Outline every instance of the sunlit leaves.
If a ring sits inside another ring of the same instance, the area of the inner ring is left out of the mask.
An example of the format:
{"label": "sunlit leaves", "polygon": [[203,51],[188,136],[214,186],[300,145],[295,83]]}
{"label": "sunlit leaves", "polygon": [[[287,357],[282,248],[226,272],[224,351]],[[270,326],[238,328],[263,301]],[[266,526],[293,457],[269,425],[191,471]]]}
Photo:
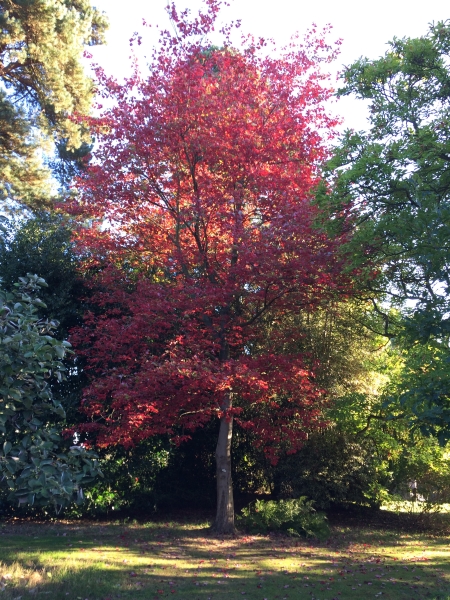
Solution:
{"label": "sunlit leaves", "polygon": [[[438,433],[440,426],[449,431],[449,389],[447,371],[449,356],[449,326],[448,322],[450,282],[449,260],[450,218],[450,149],[448,100],[450,93],[450,76],[447,57],[450,44],[450,27],[447,21],[430,26],[427,35],[413,39],[393,39],[385,55],[377,60],[361,59],[345,69],[342,95],[352,94],[370,101],[370,129],[366,132],[346,131],[330,165],[330,187],[320,203],[334,216],[330,221],[334,229],[339,229],[342,217],[352,214],[354,223],[346,250],[360,270],[363,293],[374,299],[384,295],[406,316],[402,322],[398,311],[393,328],[394,313],[383,309],[378,313],[385,318],[384,334],[398,337],[397,346],[412,348],[409,365],[417,364],[414,377],[405,376],[403,391],[392,399],[393,405],[410,406],[413,411],[412,421],[431,433]],[[416,353],[431,356],[424,347],[420,350],[412,346],[416,343],[441,347],[425,370],[420,368],[415,358]],[[342,225],[348,231],[349,222],[347,218]]]}
{"label": "sunlit leaves", "polygon": [[207,38],[213,27],[220,4],[210,0],[198,21],[170,9],[178,37],[165,31],[147,74],[134,74],[123,86],[99,72],[101,89],[111,108],[88,123],[98,134],[98,148],[93,165],[78,184],[80,196],[70,209],[93,226],[77,231],[77,246],[86,270],[95,273],[92,311],[85,316],[85,325],[74,332],[72,340],[85,359],[91,382],[85,391],[83,409],[92,420],[84,429],[102,445],[120,443],[129,446],[154,434],[168,434],[179,444],[210,419],[232,420],[256,432],[256,440],[273,463],[280,452],[297,450],[309,431],[323,425],[321,410],[325,397],[300,352],[285,352],[258,344],[263,334],[262,318],[302,311],[310,312],[335,296],[351,292],[336,253],[342,240],[330,238],[313,224],[318,211],[310,202],[311,193],[319,178],[320,165],[327,155],[324,139],[332,135],[335,121],[327,116],[322,103],[330,94],[318,65],[335,54],[320,34],[313,34],[275,59],[264,54],[264,44],[247,38],[238,51],[227,44],[227,26],[223,47],[214,47]]}
{"label": "sunlit leaves", "polygon": [[11,0],[3,0],[0,9],[0,77],[2,88],[0,95],[0,201],[13,199],[30,206],[41,206],[48,201],[52,194],[49,170],[42,159],[42,154],[50,149],[52,137],[66,153],[82,147],[84,142],[91,142],[90,135],[85,128],[71,118],[75,113],[86,114],[90,112],[93,93],[92,80],[85,74],[82,62],[84,47],[102,42],[106,23],[105,16],[91,6],[90,0],[73,1],[49,0],[36,0],[32,2],[18,2]]}

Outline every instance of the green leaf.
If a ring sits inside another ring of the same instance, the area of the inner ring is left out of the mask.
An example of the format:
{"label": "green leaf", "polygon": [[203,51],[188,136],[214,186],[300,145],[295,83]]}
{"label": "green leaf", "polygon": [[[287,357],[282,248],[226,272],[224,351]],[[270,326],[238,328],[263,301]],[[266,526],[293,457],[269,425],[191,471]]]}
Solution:
{"label": "green leaf", "polygon": [[[53,386],[46,380],[53,372],[60,376],[64,368],[58,359],[63,359],[70,346],[53,338],[51,334],[57,322],[40,321],[33,305],[37,276],[31,275],[21,278],[15,292],[6,297],[0,285],[0,299],[7,298],[13,308],[1,313],[7,315],[9,328],[7,333],[0,324],[0,388],[2,395],[0,399],[0,428],[4,436],[3,453],[5,458],[0,461],[0,469],[10,490],[8,499],[18,501],[20,506],[25,503],[54,503],[57,496],[59,507],[80,500],[74,497],[73,492],[80,482],[86,483],[90,477],[84,475],[82,457],[63,452],[60,431],[55,423],[56,415],[63,419],[65,414],[62,405],[53,398]],[[14,446],[20,449],[17,456],[10,456]],[[13,304],[15,296],[23,301]],[[25,432],[33,430],[32,436]],[[9,335],[11,328],[15,334]]]}
{"label": "green leaf", "polygon": [[66,351],[64,347],[60,346],[55,346],[54,349],[58,357],[58,358],[62,359],[65,357]]}

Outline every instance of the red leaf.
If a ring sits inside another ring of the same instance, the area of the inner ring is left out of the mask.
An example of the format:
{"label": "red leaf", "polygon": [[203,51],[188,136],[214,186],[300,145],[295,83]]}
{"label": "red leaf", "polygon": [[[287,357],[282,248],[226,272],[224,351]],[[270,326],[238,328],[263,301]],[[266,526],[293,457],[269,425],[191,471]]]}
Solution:
{"label": "red leaf", "polygon": [[89,384],[84,391],[82,410],[89,422],[75,427],[101,446],[120,444],[128,447],[154,435],[169,434],[178,445],[214,417],[229,423],[233,419],[250,431],[273,464],[281,452],[296,453],[311,431],[325,426],[322,409],[326,401],[325,392],[316,386],[310,358],[301,354],[288,318],[302,310],[309,313],[339,296],[352,294],[351,278],[343,274],[343,259],[338,252],[344,239],[330,239],[315,225],[319,210],[311,200],[336,122],[327,115],[322,104],[331,94],[318,67],[336,54],[321,35],[309,34],[304,42],[278,58],[263,55],[264,42],[253,42],[236,52],[226,40],[232,26],[224,28],[225,41],[221,47],[199,44],[197,35],[206,36],[212,31],[221,2],[207,0],[206,12],[191,20],[186,12],[179,15],[173,5],[169,9],[178,34],[165,33],[147,76],[134,73],[122,86],[98,71],[105,109],[102,115],[87,122],[98,143],[94,162],[78,182],[78,194],[70,210],[81,217],[82,226],[76,233],[76,246],[93,290],[83,325],[72,332],[72,343],[84,361]]}

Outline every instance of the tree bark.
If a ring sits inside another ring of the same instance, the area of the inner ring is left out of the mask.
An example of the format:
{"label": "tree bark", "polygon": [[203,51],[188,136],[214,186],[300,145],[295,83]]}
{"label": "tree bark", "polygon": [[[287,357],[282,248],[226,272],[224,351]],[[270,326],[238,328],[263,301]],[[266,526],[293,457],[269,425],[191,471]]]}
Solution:
{"label": "tree bark", "polygon": [[[216,472],[217,500],[216,517],[212,527],[213,532],[220,535],[225,534],[235,534],[236,530],[234,522],[234,508],[233,489],[231,473],[231,448],[233,428],[233,417],[227,414],[232,407],[232,392],[228,391],[223,394],[221,405],[221,409],[224,414],[220,420],[220,426],[218,439],[216,449]],[[229,358],[229,347],[222,329],[220,360],[226,362]],[[229,313],[229,306],[225,312]]]}
{"label": "tree bark", "polygon": [[[212,528],[213,532],[220,534],[235,534],[236,530],[234,522],[234,509],[233,490],[231,472],[231,447],[233,424],[233,418],[222,417],[220,421],[220,427],[218,440],[216,450],[216,469],[217,491],[217,509],[216,518]],[[228,400],[228,409],[231,405],[230,397]]]}

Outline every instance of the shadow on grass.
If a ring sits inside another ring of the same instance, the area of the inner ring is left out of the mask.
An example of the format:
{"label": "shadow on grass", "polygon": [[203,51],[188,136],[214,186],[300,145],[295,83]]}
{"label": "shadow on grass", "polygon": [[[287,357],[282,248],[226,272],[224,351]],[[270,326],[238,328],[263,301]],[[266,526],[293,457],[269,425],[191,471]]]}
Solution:
{"label": "shadow on grass", "polygon": [[92,600],[178,598],[185,600],[215,600],[245,598],[249,600],[307,599],[316,600],[359,600],[364,597],[398,600],[425,599],[448,599],[449,551],[446,539],[415,536],[404,534],[393,535],[373,530],[336,531],[327,543],[322,544],[276,535],[261,537],[243,535],[237,538],[213,539],[205,525],[169,523],[141,525],[82,525],[61,523],[50,525],[6,525],[0,537],[0,571],[4,588],[0,598],[7,600],[35,597],[59,600]]}

